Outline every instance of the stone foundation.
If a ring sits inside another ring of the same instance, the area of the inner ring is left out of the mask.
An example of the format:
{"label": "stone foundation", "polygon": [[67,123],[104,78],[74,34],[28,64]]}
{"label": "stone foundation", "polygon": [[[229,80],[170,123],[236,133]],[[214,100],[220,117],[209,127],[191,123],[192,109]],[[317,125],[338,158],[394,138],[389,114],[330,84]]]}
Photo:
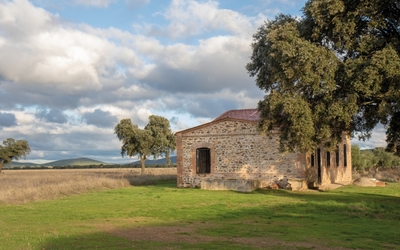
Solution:
{"label": "stone foundation", "polygon": [[259,188],[259,182],[255,180],[205,180],[201,182],[201,189],[210,190],[231,190],[241,192],[251,192]]}

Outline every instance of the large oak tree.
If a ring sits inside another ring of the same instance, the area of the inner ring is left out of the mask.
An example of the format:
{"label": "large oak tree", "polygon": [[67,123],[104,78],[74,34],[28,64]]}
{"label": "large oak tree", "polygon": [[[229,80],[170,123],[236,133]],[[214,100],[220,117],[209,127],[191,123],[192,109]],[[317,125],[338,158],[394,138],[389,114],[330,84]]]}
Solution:
{"label": "large oak tree", "polygon": [[303,8],[304,17],[300,18],[285,15],[281,15],[261,26],[253,38],[251,61],[246,66],[250,76],[256,76],[256,85],[266,92],[264,99],[260,101],[258,107],[261,113],[260,129],[267,132],[279,127],[281,134],[281,145],[283,149],[290,150],[297,148],[304,150],[312,150],[321,145],[334,149],[344,131],[363,139],[369,138],[373,129],[379,122],[385,125],[387,137],[387,149],[395,152],[400,155],[400,108],[399,104],[400,94],[400,5],[398,1],[390,0],[309,0]]}
{"label": "large oak tree", "polygon": [[141,174],[145,174],[145,162],[152,154],[154,158],[164,155],[167,157],[167,162],[169,165],[169,160],[170,152],[175,149],[175,138],[170,128],[169,122],[166,118],[159,116],[151,115],[149,118],[149,122],[144,129],[140,129],[137,125],[132,123],[131,119],[123,119],[115,126],[114,131],[120,141],[122,141],[121,151],[121,155],[130,157],[139,156],[141,163]]}
{"label": "large oak tree", "polygon": [[12,160],[17,160],[22,157],[25,158],[29,154],[31,150],[27,141],[25,140],[16,140],[12,138],[9,138],[3,141],[3,145],[0,145],[0,172],[1,172],[4,165],[12,162]]}

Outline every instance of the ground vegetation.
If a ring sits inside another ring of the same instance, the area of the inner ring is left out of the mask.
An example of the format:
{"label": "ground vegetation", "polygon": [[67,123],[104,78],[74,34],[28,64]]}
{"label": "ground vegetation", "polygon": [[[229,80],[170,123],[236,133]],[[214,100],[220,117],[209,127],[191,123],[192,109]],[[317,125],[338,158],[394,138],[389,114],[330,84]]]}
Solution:
{"label": "ground vegetation", "polygon": [[194,249],[356,249],[398,249],[400,245],[398,227],[400,220],[400,186],[396,183],[390,183],[385,188],[349,186],[323,192],[314,191],[302,192],[295,192],[284,190],[259,190],[246,194],[229,191],[216,191],[176,188],[176,181],[160,181],[155,184],[143,186],[133,186],[116,189],[89,192],[82,194],[62,197],[54,200],[34,202],[20,205],[0,205],[0,236],[2,249]]}
{"label": "ground vegetation", "polygon": [[149,185],[154,184],[160,180],[176,180],[176,168],[155,168],[149,167],[146,175],[141,175],[140,169],[123,168],[115,169],[60,169],[10,170],[4,170],[0,177],[0,204],[23,204],[35,201],[39,201],[57,199],[73,195],[102,190],[116,189],[131,186]]}

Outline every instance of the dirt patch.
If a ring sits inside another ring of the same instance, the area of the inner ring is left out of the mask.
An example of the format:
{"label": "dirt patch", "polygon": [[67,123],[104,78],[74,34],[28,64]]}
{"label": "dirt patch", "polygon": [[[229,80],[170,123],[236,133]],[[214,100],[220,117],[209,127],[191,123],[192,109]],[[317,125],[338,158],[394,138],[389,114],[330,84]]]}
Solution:
{"label": "dirt patch", "polygon": [[213,236],[202,235],[196,232],[199,229],[215,227],[218,225],[207,223],[194,223],[192,224],[186,224],[178,226],[167,226],[143,227],[124,229],[115,229],[108,232],[114,235],[134,241],[147,241],[171,243],[184,243],[193,244],[218,241],[234,242],[243,245],[250,246],[254,248],[267,249],[276,246],[283,247],[289,249],[297,249],[301,248],[312,249],[324,249],[328,250],[332,249],[346,249],[348,248],[334,247],[328,247],[311,243],[303,242],[287,242],[278,240],[267,236],[263,237],[235,237]]}
{"label": "dirt patch", "polygon": [[360,179],[355,180],[353,184],[357,186],[370,187],[384,187],[386,186],[385,182],[382,182],[374,178],[364,177],[358,178]]}

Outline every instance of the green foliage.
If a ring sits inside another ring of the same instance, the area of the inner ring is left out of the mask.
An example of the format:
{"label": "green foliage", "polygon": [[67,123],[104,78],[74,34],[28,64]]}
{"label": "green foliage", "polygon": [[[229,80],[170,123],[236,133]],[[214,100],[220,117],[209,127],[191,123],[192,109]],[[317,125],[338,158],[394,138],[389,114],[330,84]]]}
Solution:
{"label": "green foliage", "polygon": [[141,161],[142,167],[142,174],[144,174],[145,168],[145,162],[151,154],[156,158],[164,154],[169,159],[169,153],[175,149],[175,138],[172,133],[169,122],[166,118],[158,116],[152,115],[149,118],[149,122],[144,129],[140,129],[137,125],[133,124],[130,119],[122,119],[116,126],[114,130],[119,140],[122,141],[121,151],[121,155],[131,157],[138,155]]}
{"label": "green foliage", "polygon": [[360,148],[358,144],[353,144],[351,147],[352,164],[352,168],[361,171],[367,170],[376,167],[379,159],[373,154],[372,150],[360,150]]}
{"label": "green foliage", "polygon": [[292,150],[296,147],[303,150],[313,150],[321,144],[332,150],[340,140],[343,132],[352,134],[357,133],[360,139],[367,139],[378,122],[389,125],[387,129],[388,150],[400,153],[400,132],[398,132],[400,117],[399,93],[400,83],[400,14],[397,1],[389,0],[343,1],[309,0],[304,7],[304,18],[300,19],[285,15],[280,15],[273,20],[262,25],[254,36],[253,51],[250,62],[246,67],[251,77],[256,75],[256,85],[267,93],[258,107],[261,112],[260,129],[265,132],[278,128],[281,132],[281,143],[282,149]]}
{"label": "green foliage", "polygon": [[392,153],[385,151],[385,149],[381,147],[376,147],[372,152],[377,162],[375,166],[378,167],[382,168],[386,168],[399,167],[400,165],[400,158],[396,156]]}
{"label": "green foliage", "polygon": [[25,140],[17,140],[17,141],[12,138],[7,139],[3,141],[3,145],[4,146],[0,145],[0,173],[4,165],[12,162],[12,160],[17,160],[22,157],[25,159],[28,154],[29,154],[31,150],[27,141]]}
{"label": "green foliage", "polygon": [[352,144],[351,147],[351,152],[352,168],[355,169],[359,170],[364,169],[360,152],[360,148],[358,144]]}
{"label": "green foliage", "polygon": [[398,168],[400,165],[400,158],[391,152],[387,152],[384,148],[378,147],[372,150],[361,150],[357,144],[353,144],[351,149],[352,159],[352,168],[363,171],[364,169],[368,170],[374,168],[374,169],[379,168]]}
{"label": "green foliage", "polygon": [[373,150],[363,150],[361,154],[362,163],[361,168],[363,169],[367,169],[367,170],[375,167],[376,165],[377,167],[378,160],[374,155],[372,151]]}
{"label": "green foliage", "polygon": [[151,150],[151,154],[156,158],[160,156],[165,155],[167,159],[167,165],[171,164],[170,159],[170,153],[175,150],[176,141],[175,137],[170,128],[170,123],[166,118],[159,116],[151,115],[149,118],[149,123],[145,127],[145,129],[151,131],[151,134],[154,139],[154,145]]}

